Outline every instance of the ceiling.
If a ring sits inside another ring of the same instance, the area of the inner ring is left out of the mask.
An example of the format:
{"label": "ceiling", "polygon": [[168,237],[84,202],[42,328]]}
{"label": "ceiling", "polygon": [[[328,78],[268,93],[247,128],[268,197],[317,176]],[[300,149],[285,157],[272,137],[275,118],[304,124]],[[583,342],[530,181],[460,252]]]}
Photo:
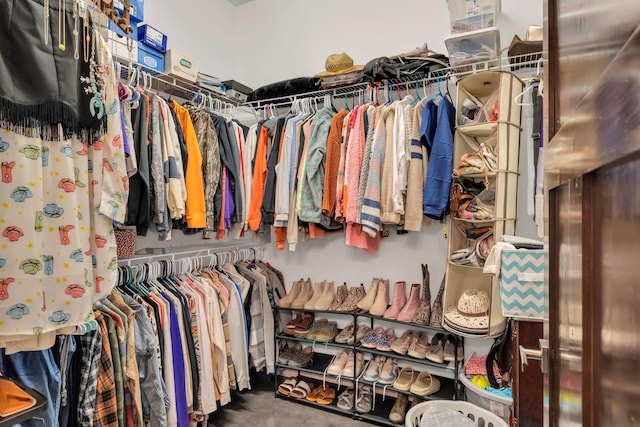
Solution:
{"label": "ceiling", "polygon": [[238,6],[252,1],[254,0],[227,0],[231,3],[236,6]]}

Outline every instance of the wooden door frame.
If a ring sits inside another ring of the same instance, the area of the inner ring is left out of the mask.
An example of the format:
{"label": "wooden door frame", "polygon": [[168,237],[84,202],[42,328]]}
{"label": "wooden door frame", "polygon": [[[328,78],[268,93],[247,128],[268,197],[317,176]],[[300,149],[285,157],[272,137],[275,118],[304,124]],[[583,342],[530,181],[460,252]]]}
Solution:
{"label": "wooden door frame", "polygon": [[558,212],[561,202],[555,189],[572,182],[578,177],[582,177],[582,310],[582,371],[582,426],[599,427],[596,403],[600,393],[595,382],[595,376],[601,340],[598,332],[602,323],[602,314],[592,302],[601,300],[602,273],[595,259],[600,253],[601,244],[597,231],[602,220],[597,211],[589,208],[593,203],[597,203],[593,171],[620,163],[640,153],[640,124],[631,120],[621,120],[620,128],[625,131],[611,138],[599,133],[603,124],[613,118],[598,108],[598,90],[605,90],[611,85],[620,84],[621,76],[629,79],[635,85],[623,97],[633,99],[633,90],[640,88],[640,78],[625,74],[625,70],[640,69],[640,27],[636,29],[625,43],[620,45],[615,57],[592,84],[592,89],[576,107],[575,113],[561,121],[560,89],[559,10],[559,0],[546,1],[545,44],[548,59],[545,75],[545,184],[548,193],[549,243],[549,320],[550,368],[548,380],[549,412],[549,426],[558,426],[560,384],[558,367],[560,362],[558,329],[559,321],[559,308],[556,303],[559,299],[559,235]]}

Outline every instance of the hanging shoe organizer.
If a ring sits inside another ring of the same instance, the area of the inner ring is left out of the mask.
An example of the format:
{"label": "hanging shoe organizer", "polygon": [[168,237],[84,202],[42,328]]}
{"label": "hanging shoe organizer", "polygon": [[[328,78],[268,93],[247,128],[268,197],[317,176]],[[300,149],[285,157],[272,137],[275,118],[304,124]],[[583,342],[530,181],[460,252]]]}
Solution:
{"label": "hanging shoe organizer", "polygon": [[[448,258],[443,306],[443,327],[453,333],[469,337],[484,338],[496,336],[504,331],[506,322],[500,308],[499,281],[494,276],[484,274],[482,267],[488,253],[493,245],[504,234],[515,234],[516,229],[521,107],[512,101],[522,91],[523,82],[512,73],[503,71],[487,71],[463,78],[458,83],[458,92],[456,104],[456,128],[454,141],[453,176],[451,199],[451,219]],[[463,304],[472,305],[469,311],[464,311]],[[477,291],[475,295],[470,296],[470,291]]]}

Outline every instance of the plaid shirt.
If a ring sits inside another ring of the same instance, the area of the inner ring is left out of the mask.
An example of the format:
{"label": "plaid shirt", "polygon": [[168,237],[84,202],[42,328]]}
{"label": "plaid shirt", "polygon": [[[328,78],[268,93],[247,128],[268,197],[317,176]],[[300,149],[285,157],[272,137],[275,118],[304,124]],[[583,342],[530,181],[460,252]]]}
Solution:
{"label": "plaid shirt", "polygon": [[95,401],[97,382],[99,371],[99,360],[101,356],[102,348],[101,330],[97,329],[79,337],[83,353],[82,365],[83,367],[80,380],[78,408],[77,416],[78,426],[83,427],[89,427],[93,426],[93,419],[95,408]]}
{"label": "plaid shirt", "polygon": [[98,427],[118,427],[118,409],[112,356],[107,327],[104,319],[99,311],[95,311],[95,317],[99,324],[102,337],[102,351],[100,357],[98,378],[95,397],[95,411],[93,421],[93,426]]}

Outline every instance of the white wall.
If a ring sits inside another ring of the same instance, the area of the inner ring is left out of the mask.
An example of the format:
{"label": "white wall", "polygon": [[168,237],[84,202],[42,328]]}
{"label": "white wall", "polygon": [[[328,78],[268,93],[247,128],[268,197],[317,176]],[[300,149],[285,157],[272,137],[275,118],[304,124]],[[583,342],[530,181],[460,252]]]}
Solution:
{"label": "white wall", "polygon": [[[326,57],[333,53],[346,52],[360,65],[378,56],[390,56],[409,51],[427,42],[430,48],[446,54],[444,40],[449,34],[449,13],[446,0],[403,0],[392,2],[381,0],[255,0],[238,7],[236,12],[235,43],[237,53],[233,78],[254,88],[269,83],[300,76],[311,76],[323,70]],[[502,13],[498,20],[502,45],[506,47],[517,32],[522,38],[530,24],[542,24],[542,0],[502,0]]]}
{"label": "white wall", "polygon": [[234,75],[234,63],[236,55],[236,50],[234,46],[234,27],[236,12],[236,7],[226,0],[145,0],[145,22],[166,34],[168,38],[168,47],[200,60],[200,71],[215,76],[230,78]]}
{"label": "white wall", "polygon": [[[145,0],[145,22],[167,34],[169,47],[193,56],[201,61],[201,71],[225,79],[233,79],[254,88],[269,83],[300,76],[311,76],[323,70],[326,57],[331,53],[346,52],[360,65],[375,57],[397,54],[411,50],[426,42],[434,50],[446,53],[444,40],[449,34],[449,14],[446,0],[402,0],[392,4],[383,0],[255,0],[237,7],[226,0]],[[542,24],[542,0],[502,0],[502,12],[498,21],[501,32],[501,45],[506,47],[517,32],[522,38],[530,24]]]}

